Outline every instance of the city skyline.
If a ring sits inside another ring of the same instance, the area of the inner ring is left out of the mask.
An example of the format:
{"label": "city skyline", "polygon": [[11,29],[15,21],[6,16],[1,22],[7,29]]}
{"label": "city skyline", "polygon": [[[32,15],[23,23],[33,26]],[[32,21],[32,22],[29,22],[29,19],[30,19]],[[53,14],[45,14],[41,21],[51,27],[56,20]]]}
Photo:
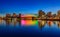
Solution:
{"label": "city skyline", "polygon": [[38,37],[38,36],[42,37],[46,37],[44,36],[49,37],[47,36],[51,37],[54,36],[52,37],[56,37],[60,36],[60,0],[0,0],[0,36],[5,36],[3,37],[8,36],[12,36],[10,37],[15,36],[15,37],[18,36],[16,37],[20,36],[24,37],[22,36],[26,37],[25,36],[31,37],[31,36],[35,37],[33,36]]}
{"label": "city skyline", "polygon": [[[5,16],[7,15],[5,14],[10,14],[11,16],[15,13],[17,15],[21,14],[21,16],[28,15],[35,16],[33,15],[39,16],[39,13],[41,11],[42,11],[42,13],[44,13],[46,14],[44,15],[46,15],[51,12],[52,15],[56,14],[57,15],[59,11],[60,14],[60,10],[59,10],[55,13],[54,13],[51,11],[50,11],[47,13],[45,13],[46,12],[42,10],[38,10],[39,11],[35,14],[27,14],[29,13],[25,14],[19,13],[18,14],[14,12],[12,13],[10,13],[0,14],[0,16],[4,17]],[[41,15],[41,12],[40,14]]]}

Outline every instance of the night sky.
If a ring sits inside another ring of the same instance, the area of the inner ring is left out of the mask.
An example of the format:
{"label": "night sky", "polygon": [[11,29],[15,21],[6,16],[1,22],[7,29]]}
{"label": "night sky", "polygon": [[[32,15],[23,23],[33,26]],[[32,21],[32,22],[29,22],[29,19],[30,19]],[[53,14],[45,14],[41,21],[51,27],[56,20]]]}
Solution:
{"label": "night sky", "polygon": [[13,13],[20,14],[18,13],[27,14],[37,14],[38,10],[42,10],[46,12],[45,13],[49,12],[50,10],[52,13],[56,13],[59,9],[60,11],[60,0],[0,0],[0,14]]}

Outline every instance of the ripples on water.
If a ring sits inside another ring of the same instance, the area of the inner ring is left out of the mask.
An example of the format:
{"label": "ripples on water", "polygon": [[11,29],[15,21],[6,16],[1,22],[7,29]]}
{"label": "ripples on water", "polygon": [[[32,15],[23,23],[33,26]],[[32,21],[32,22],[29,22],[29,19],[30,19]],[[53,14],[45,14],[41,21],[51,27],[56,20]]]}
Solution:
{"label": "ripples on water", "polygon": [[35,34],[42,33],[51,33],[54,34],[52,33],[56,34],[54,33],[58,34],[60,31],[60,21],[50,21],[38,20],[21,20],[21,22],[19,22],[12,20],[14,21],[9,20],[9,21],[0,20],[0,32],[4,33],[5,32],[11,32],[9,33],[13,32],[14,34],[14,32],[19,33],[33,33],[31,34],[35,33],[33,34],[37,33]]}
{"label": "ripples on water", "polygon": [[10,21],[0,20],[0,26],[14,26],[12,27],[16,26],[14,27],[19,26],[19,27],[22,26],[20,27],[26,26],[24,27],[33,26],[39,26],[37,27],[42,28],[46,26],[47,27],[53,28],[52,27],[60,28],[60,21],[50,21],[38,20],[21,20],[21,22],[19,22],[12,20],[14,21],[8,20]]}

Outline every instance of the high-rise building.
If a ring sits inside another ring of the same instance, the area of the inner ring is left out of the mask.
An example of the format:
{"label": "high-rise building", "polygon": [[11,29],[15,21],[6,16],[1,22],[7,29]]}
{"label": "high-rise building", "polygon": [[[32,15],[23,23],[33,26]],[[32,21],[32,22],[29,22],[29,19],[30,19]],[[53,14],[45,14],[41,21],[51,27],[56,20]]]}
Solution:
{"label": "high-rise building", "polygon": [[42,19],[46,19],[46,15],[44,11],[40,10],[39,10],[38,14],[38,18]]}
{"label": "high-rise building", "polygon": [[40,10],[39,9],[38,16],[38,17],[42,17],[40,16],[45,15],[44,11]]}
{"label": "high-rise building", "polygon": [[11,14],[6,14],[6,17],[11,17]]}
{"label": "high-rise building", "polygon": [[17,21],[20,22],[21,22],[21,13],[19,13],[19,15],[17,17]]}
{"label": "high-rise building", "polygon": [[46,17],[48,18],[46,19],[53,19],[53,17],[52,12],[48,12]]}
{"label": "high-rise building", "polygon": [[12,17],[15,18],[17,17],[16,13],[13,13]]}
{"label": "high-rise building", "polygon": [[57,13],[57,14],[60,18],[60,9]]}

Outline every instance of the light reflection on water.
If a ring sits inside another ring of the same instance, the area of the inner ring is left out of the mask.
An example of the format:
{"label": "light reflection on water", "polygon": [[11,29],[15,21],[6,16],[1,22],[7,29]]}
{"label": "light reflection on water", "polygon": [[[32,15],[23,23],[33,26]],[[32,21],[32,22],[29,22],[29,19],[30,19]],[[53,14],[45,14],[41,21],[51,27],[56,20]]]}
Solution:
{"label": "light reflection on water", "polygon": [[[17,22],[17,21],[10,21],[10,20],[9,21],[2,20],[0,21],[0,30],[3,30],[6,29],[7,30],[8,29],[9,30],[10,29],[10,30],[14,30],[15,31],[15,30],[19,30],[20,31],[20,30],[28,30],[28,31],[30,30],[31,31],[33,30],[33,31],[37,31],[37,32],[44,31],[45,32],[45,31],[57,31],[57,32],[59,31],[60,32],[60,21],[44,21],[44,20],[21,20],[21,22]],[[14,30],[15,29],[15,30]]]}

